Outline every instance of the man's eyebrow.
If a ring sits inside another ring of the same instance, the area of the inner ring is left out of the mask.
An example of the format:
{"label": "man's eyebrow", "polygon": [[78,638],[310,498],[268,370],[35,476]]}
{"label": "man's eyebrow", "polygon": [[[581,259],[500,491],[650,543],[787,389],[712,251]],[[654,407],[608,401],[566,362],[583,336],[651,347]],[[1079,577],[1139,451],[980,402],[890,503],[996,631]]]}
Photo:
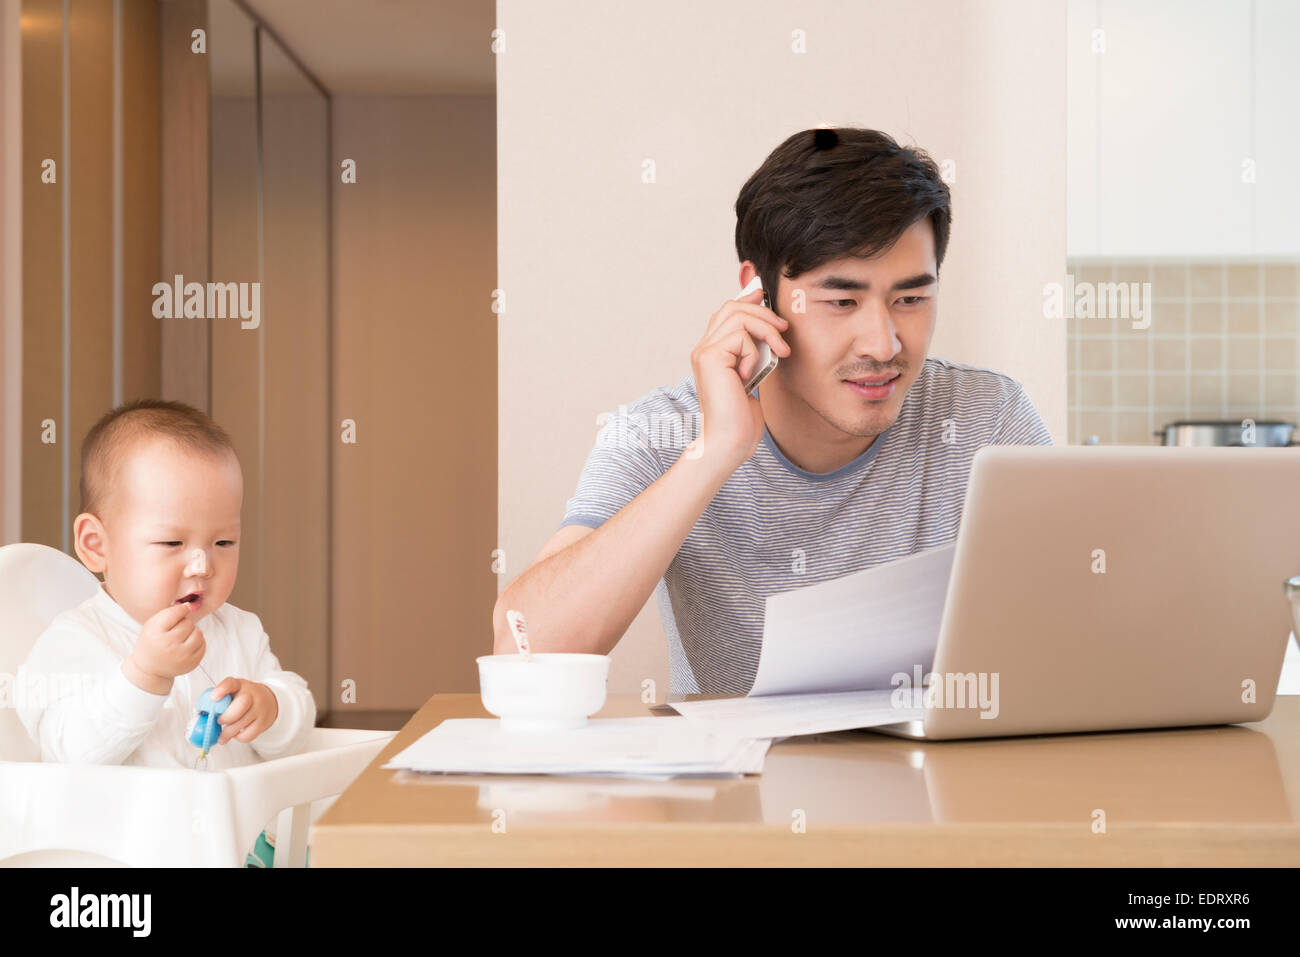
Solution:
{"label": "man's eyebrow", "polygon": [[[856,291],[870,289],[869,283],[850,277],[832,275],[823,278],[814,284],[816,288],[832,290],[851,290]],[[935,283],[936,279],[933,275],[926,272],[900,280],[892,285],[891,291],[896,291],[926,287]]]}

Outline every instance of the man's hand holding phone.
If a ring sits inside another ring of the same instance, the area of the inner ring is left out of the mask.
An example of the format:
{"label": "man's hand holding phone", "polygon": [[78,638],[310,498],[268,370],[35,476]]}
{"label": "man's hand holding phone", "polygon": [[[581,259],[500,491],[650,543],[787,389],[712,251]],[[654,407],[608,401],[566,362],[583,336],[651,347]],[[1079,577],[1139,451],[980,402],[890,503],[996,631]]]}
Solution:
{"label": "man's hand holding phone", "polygon": [[789,323],[760,302],[764,293],[760,285],[723,304],[710,319],[705,333],[690,354],[701,413],[701,430],[677,461],[597,529],[568,525],[556,532],[530,567],[505,589],[493,611],[494,651],[503,655],[517,651],[506,610],[528,608],[529,640],[535,650],[609,654],[645,604],[698,520],[738,467],[752,455],[762,437],[765,424],[760,402],[745,390],[759,362],[760,344],[766,345],[775,359],[788,358],[791,350],[782,336]]}
{"label": "man's hand holding phone", "polygon": [[753,454],[763,434],[764,422],[760,402],[746,393],[745,384],[758,368],[760,357],[759,343],[766,343],[775,357],[789,357],[790,348],[781,334],[790,324],[762,303],[764,292],[760,286],[735,299],[727,301],[710,319],[706,333],[692,352],[691,359],[702,416],[701,434],[698,440],[701,454],[730,464],[732,471]]}

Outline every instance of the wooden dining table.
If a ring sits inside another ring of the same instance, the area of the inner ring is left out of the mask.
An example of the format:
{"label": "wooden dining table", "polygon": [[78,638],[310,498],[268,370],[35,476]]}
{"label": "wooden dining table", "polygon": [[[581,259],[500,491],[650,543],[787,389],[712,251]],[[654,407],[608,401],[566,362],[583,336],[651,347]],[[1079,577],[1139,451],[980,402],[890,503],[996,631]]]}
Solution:
{"label": "wooden dining table", "polygon": [[[926,743],[863,730],[776,739],[759,775],[663,780],[570,776],[425,774],[383,768],[389,759],[447,718],[488,717],[477,694],[436,694],[422,707],[371,764],[310,829],[311,867],[404,866],[1252,866],[1300,865],[1300,696],[1280,696],[1267,720],[1248,725],[1041,736]],[[672,719],[670,707],[649,705],[634,696],[612,695],[595,719],[653,715]]]}

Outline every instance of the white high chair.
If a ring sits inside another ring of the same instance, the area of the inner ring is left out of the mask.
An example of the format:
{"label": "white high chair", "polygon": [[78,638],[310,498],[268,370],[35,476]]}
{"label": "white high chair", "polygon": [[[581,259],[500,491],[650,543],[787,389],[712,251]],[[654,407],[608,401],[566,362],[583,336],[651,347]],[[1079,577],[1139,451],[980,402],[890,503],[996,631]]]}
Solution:
{"label": "white high chair", "polygon": [[[274,866],[304,866],[312,806],[341,793],[377,755],[395,732],[314,728],[300,754],[221,771],[44,763],[13,707],[0,707],[0,866],[242,866],[260,831],[279,813]],[[13,678],[35,641],[56,615],[85,601],[98,589],[98,580],[76,560],[48,546],[25,543],[0,548],[0,681],[7,679],[14,693]]]}

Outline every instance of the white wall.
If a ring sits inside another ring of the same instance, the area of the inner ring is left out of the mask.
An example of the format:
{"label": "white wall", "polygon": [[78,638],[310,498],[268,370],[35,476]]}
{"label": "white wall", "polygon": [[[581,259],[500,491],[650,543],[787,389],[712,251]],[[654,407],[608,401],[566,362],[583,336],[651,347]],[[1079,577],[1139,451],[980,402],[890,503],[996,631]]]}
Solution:
{"label": "white wall", "polygon": [[[498,27],[505,32],[506,50],[498,55],[499,284],[508,297],[499,324],[500,537],[508,561],[501,588],[522,571],[561,521],[601,413],[689,373],[689,353],[715,308],[739,291],[733,238],[735,198],[745,179],[786,135],[821,124],[873,126],[955,164],[953,235],[942,270],[940,315],[931,353],[1002,370],[1023,382],[1058,443],[1066,438],[1065,324],[1042,319],[1042,285],[1063,277],[1065,253],[1065,0],[960,0],[857,4],[812,0],[796,8],[779,0],[678,0],[620,5],[616,17],[600,2],[498,0]],[[644,676],[657,679],[661,699],[668,688],[665,641],[651,600],[614,654],[610,691],[633,691]],[[656,161],[657,183],[640,181],[644,159]],[[791,35],[805,30],[808,53],[791,53]]]}

